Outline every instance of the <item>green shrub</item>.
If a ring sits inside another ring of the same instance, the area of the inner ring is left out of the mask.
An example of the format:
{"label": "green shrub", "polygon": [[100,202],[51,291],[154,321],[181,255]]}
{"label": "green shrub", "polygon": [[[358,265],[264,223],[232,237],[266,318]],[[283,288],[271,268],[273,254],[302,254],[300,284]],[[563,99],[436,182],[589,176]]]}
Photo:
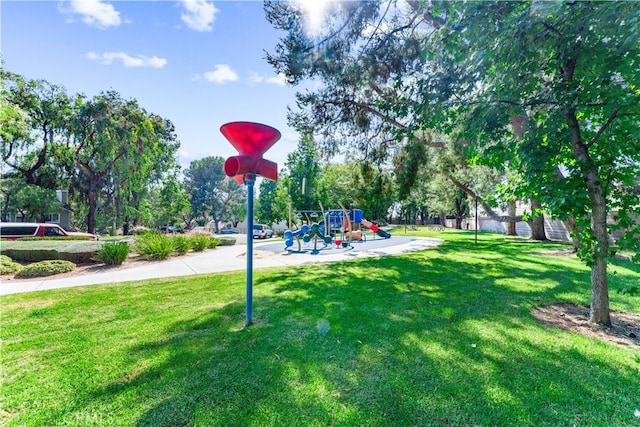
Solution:
{"label": "green shrub", "polygon": [[0,252],[16,261],[35,262],[46,260],[59,259],[70,261],[76,264],[91,263],[103,243],[99,241],[79,240],[49,240],[25,241],[20,239],[18,240],[3,242],[0,248]]}
{"label": "green shrub", "polygon": [[217,239],[219,238],[211,237],[210,236],[208,244],[208,248],[211,249],[215,248],[219,245],[220,241]]}
{"label": "green shrub", "polygon": [[161,260],[169,258],[174,253],[174,248],[172,240],[169,236],[151,232],[145,233],[135,237],[134,250],[142,257],[146,259]]}
{"label": "green shrub", "polygon": [[209,247],[209,243],[211,239],[209,235],[202,233],[194,234],[189,236],[188,238],[194,251],[203,251]]}
{"label": "green shrub", "polygon": [[222,237],[217,237],[218,242],[218,246],[231,246],[235,245],[236,241],[237,240],[233,237],[224,236]]}
{"label": "green shrub", "polygon": [[16,277],[20,277],[24,278],[29,277],[40,277],[53,275],[73,271],[77,265],[69,261],[61,260],[47,260],[33,263],[23,268],[17,273]]}
{"label": "green shrub", "polygon": [[129,246],[127,242],[105,242],[95,256],[94,259],[99,262],[109,265],[121,265],[127,258],[129,254]]}
{"label": "green shrub", "polygon": [[0,275],[16,273],[23,268],[22,265],[14,261],[9,257],[4,255],[0,255]]}
{"label": "green shrub", "polygon": [[201,235],[213,236],[213,235],[210,231],[202,230],[189,230],[184,233],[186,236]]}
{"label": "green shrub", "polygon": [[171,237],[172,243],[173,241],[174,252],[179,255],[183,255],[187,253],[191,248],[191,244],[190,239],[182,235],[175,235]]}

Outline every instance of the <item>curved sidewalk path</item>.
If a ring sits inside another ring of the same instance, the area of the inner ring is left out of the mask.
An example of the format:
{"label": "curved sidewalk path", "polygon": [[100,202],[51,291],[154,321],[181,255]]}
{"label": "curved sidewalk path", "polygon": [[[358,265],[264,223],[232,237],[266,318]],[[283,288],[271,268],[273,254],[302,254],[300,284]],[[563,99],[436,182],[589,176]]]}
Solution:
{"label": "curved sidewalk path", "polygon": [[[200,253],[191,253],[163,261],[151,262],[135,267],[122,266],[104,267],[98,272],[58,278],[54,276],[35,279],[19,279],[3,280],[0,286],[0,295],[4,295],[61,288],[122,282],[169,277],[187,276],[217,272],[246,270],[246,244],[220,247]],[[325,249],[314,255],[308,249],[305,253],[288,252],[284,250],[284,241],[276,242],[254,243],[253,269],[299,265],[314,263],[341,261],[359,258],[381,256],[414,252],[432,248],[441,244],[443,240],[419,237],[406,237],[398,236],[394,245],[394,238],[383,241],[389,244],[383,246],[379,243],[367,248],[367,243],[355,244],[353,249]],[[274,251],[274,245],[279,245],[283,250]]]}

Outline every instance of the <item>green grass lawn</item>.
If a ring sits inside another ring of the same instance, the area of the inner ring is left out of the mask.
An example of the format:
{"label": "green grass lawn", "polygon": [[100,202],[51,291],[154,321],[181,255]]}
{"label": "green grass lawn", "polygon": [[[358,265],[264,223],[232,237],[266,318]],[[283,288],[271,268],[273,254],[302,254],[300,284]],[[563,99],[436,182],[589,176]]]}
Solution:
{"label": "green grass lawn", "polygon": [[[541,244],[483,233],[475,246],[472,233],[428,234],[447,240],[436,249],[399,256],[257,271],[254,283],[254,323],[250,328],[244,328],[245,273],[221,274],[76,288],[2,297],[2,377],[0,421],[9,426],[99,425],[180,426],[316,426],[339,425],[386,426],[639,426],[634,410],[640,409],[640,349],[615,345],[538,324],[529,312],[536,305],[562,301],[588,305],[590,297],[589,271],[574,258],[539,255],[537,250],[563,248],[558,244]],[[619,294],[618,290],[640,281],[639,267],[621,259],[611,266],[610,297],[613,310],[640,312],[640,297]]]}

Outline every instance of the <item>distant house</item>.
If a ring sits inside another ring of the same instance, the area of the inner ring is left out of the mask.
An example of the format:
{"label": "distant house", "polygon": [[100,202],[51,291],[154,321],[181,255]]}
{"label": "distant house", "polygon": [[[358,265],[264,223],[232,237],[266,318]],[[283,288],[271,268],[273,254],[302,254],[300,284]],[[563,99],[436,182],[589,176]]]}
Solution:
{"label": "distant house", "polygon": [[[548,239],[556,240],[571,241],[570,233],[565,223],[561,220],[552,218],[550,215],[545,214],[544,219],[545,233]],[[479,207],[478,229],[482,231],[488,231],[498,233],[506,234],[508,225],[506,222],[500,222],[495,220],[490,217]],[[516,222],[516,235],[523,236],[529,237],[532,233],[528,222]],[[462,228],[471,230],[475,229],[475,223],[474,212],[472,209],[471,216],[463,220]],[[531,208],[526,202],[518,201],[516,214],[520,215]],[[625,230],[617,230],[610,236],[614,241],[618,240],[623,234]],[[615,215],[618,211],[614,211],[609,213],[609,224],[615,223]],[[495,208],[497,215],[508,215],[506,209]],[[447,220],[447,226],[452,227],[454,220]],[[640,218],[635,221],[640,224]]]}
{"label": "distant house", "polygon": [[68,202],[68,190],[56,190],[56,196],[61,205],[58,212],[52,213],[45,218],[45,222],[49,222],[59,224],[63,229],[67,230],[71,229],[71,220],[72,210]]}
{"label": "distant house", "polygon": [[[45,222],[50,223],[54,223],[59,225],[66,230],[71,230],[71,216],[73,211],[68,203],[68,190],[56,190],[56,196],[60,204],[58,211],[49,214],[45,216]],[[29,222],[33,220],[32,218],[25,218],[19,213],[9,214],[8,220],[12,220],[16,222]]]}
{"label": "distant house", "polygon": [[[545,233],[548,239],[570,241],[571,239],[566,225],[561,220],[552,219],[547,215],[545,215]],[[480,207],[478,209],[478,229],[481,231],[487,231],[496,233],[507,234],[508,226],[508,222],[501,222],[492,218]],[[524,221],[516,222],[516,235],[527,237],[531,236],[531,230],[529,224]],[[476,228],[475,217],[475,210],[471,209],[469,217],[463,219],[462,224],[463,229],[473,230]],[[516,215],[521,215],[526,211],[530,211],[530,206],[525,202],[518,200],[516,208]],[[493,208],[495,213],[500,216],[505,216],[509,214],[505,206]],[[455,223],[455,219],[446,219],[445,226],[453,228]]]}

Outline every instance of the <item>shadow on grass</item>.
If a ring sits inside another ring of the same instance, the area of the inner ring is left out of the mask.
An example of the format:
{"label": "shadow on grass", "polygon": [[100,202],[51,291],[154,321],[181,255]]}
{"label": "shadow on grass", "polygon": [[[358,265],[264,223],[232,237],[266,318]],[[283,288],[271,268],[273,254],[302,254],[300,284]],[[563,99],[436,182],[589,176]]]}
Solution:
{"label": "shadow on grass", "polygon": [[135,345],[130,349],[130,366],[145,366],[146,361],[162,359],[160,364],[93,391],[93,398],[104,402],[127,399],[127,406],[141,405],[147,409],[133,421],[142,426],[229,425],[632,425],[634,395],[637,391],[637,369],[627,352],[565,332],[546,329],[535,322],[528,311],[542,301],[553,301],[569,295],[583,295],[588,300],[589,272],[572,260],[522,254],[526,243],[488,241],[472,247],[464,242],[454,242],[430,251],[401,256],[260,272],[255,276],[255,326],[242,329],[245,297],[200,316],[174,323],[161,340]]}

